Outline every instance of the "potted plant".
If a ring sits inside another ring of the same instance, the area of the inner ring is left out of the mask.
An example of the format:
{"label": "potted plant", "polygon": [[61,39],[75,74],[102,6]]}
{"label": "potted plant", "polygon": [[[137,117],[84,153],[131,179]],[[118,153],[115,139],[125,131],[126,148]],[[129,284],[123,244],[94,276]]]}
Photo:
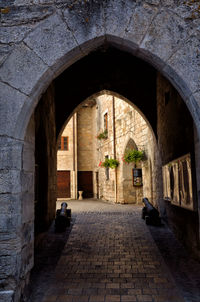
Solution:
{"label": "potted plant", "polygon": [[105,130],[97,135],[97,139],[101,140],[102,139],[107,139],[108,137],[108,131],[106,128]]}
{"label": "potted plant", "polygon": [[128,149],[125,153],[123,157],[123,161],[127,163],[132,163],[132,161],[135,165],[135,169],[136,167],[138,162],[144,160],[145,154],[144,156],[144,151],[140,151],[135,149]]}
{"label": "potted plant", "polygon": [[119,161],[115,159],[111,158],[106,158],[104,162],[101,161],[99,164],[100,167],[110,168],[113,169],[118,167],[119,165]]}
{"label": "potted plant", "polygon": [[138,187],[142,186],[142,169],[136,168],[138,162],[139,162],[145,159],[145,155],[144,151],[140,151],[135,149],[128,149],[127,151],[126,149],[123,159],[123,161],[128,164],[133,162],[134,163],[134,167],[132,172],[133,174],[133,186],[137,186]]}

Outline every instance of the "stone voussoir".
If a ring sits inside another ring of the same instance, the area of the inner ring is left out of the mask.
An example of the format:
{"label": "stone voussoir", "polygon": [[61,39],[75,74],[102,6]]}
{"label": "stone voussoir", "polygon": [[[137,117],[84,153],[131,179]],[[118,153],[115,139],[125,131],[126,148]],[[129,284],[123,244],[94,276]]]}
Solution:
{"label": "stone voussoir", "polygon": [[62,59],[68,53],[74,49],[78,48],[78,44],[74,38],[72,33],[67,27],[66,23],[62,19],[59,14],[54,14],[48,18],[44,21],[38,26],[26,37],[25,42],[48,66],[51,66],[61,59],[60,65],[63,64],[66,59],[67,62],[67,58]]}

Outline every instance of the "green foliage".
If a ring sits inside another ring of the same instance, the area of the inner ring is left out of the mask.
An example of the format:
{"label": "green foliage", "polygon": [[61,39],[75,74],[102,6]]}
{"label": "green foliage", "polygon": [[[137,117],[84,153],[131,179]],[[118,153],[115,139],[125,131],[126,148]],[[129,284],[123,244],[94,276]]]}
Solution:
{"label": "green foliage", "polygon": [[144,160],[144,151],[141,151],[133,149],[130,149],[126,151],[124,155],[123,159],[126,163],[130,163],[134,162],[136,165],[139,161]]}
{"label": "green foliage", "polygon": [[111,158],[106,158],[104,162],[101,163],[101,167],[102,166],[106,168],[108,167],[109,168],[113,169],[118,167],[119,165],[119,161],[115,159]]}
{"label": "green foliage", "polygon": [[102,132],[98,134],[97,139],[101,140],[102,139],[107,139],[108,137],[108,133],[107,129]]}

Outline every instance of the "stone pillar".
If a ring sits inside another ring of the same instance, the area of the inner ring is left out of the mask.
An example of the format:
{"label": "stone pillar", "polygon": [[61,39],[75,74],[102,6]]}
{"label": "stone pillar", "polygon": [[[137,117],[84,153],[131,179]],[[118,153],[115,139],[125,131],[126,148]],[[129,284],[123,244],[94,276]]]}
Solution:
{"label": "stone pillar", "polygon": [[10,138],[2,135],[0,138],[0,208],[0,279],[1,288],[0,295],[0,301],[5,302],[11,302],[14,297],[14,292],[17,286],[20,275],[22,261],[21,252],[22,248],[21,227],[21,215],[22,211],[21,200],[21,171],[23,142],[16,139]]}
{"label": "stone pillar", "polygon": [[[200,216],[200,142],[196,127],[194,127],[194,137],[195,151],[195,155],[196,173],[197,191],[198,210],[198,219]],[[200,223],[199,224],[199,240],[200,238]],[[199,221],[200,222],[200,218]]]}
{"label": "stone pillar", "polygon": [[0,229],[1,227],[0,243],[1,249],[0,254],[1,258],[0,265],[0,277],[1,287],[5,289],[0,292],[0,301],[4,302],[15,301],[19,301],[21,294],[29,279],[29,273],[33,265],[34,229],[34,120],[31,119],[24,142],[20,140],[3,137],[0,140],[0,167],[1,171],[0,176]]}
{"label": "stone pillar", "polygon": [[75,113],[73,117],[73,145],[74,149],[73,153],[74,161],[74,165],[73,172],[74,180],[73,184],[74,188],[74,197],[72,198],[76,199],[78,198],[78,194],[77,179],[77,173],[78,165],[77,160],[78,162],[77,153],[78,153],[77,148],[77,117],[77,113]]}

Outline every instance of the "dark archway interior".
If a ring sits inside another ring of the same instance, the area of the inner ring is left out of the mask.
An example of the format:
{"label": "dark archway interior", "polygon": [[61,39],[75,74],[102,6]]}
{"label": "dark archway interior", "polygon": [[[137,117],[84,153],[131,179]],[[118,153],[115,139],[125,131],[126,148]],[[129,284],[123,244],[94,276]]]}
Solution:
{"label": "dark archway interior", "polygon": [[136,105],[144,114],[149,121],[156,134],[157,115],[156,104],[156,70],[148,64],[132,55],[113,48],[102,48],[92,53],[74,64],[60,75],[55,81],[56,114],[57,130],[57,135],[71,112],[84,100],[94,94],[103,90],[110,90],[118,93],[125,97]]}
{"label": "dark archway interior", "polygon": [[[36,203],[36,227],[37,233],[44,231],[49,225],[54,218],[55,212],[55,204],[56,196],[54,175],[56,175],[56,139],[67,119],[75,108],[88,97],[103,90],[109,90],[117,93],[128,99],[142,111],[151,125],[158,142],[162,164],[164,164],[178,157],[190,152],[192,156],[192,171],[195,184],[194,136],[193,129],[193,120],[184,102],[178,93],[167,80],[163,78],[165,84],[158,86],[159,73],[151,66],[147,63],[135,57],[130,54],[114,48],[106,46],[91,53],[71,66],[59,76],[55,80],[43,96],[37,107],[35,112],[36,130],[36,163],[39,168],[40,179],[45,178],[42,185],[39,186],[38,203]],[[198,244],[198,213],[186,210],[167,204],[166,206],[168,218],[178,235],[182,237],[188,246],[192,241],[195,249]],[[194,198],[196,198],[196,185],[194,191]],[[40,181],[36,179],[36,184]]]}

